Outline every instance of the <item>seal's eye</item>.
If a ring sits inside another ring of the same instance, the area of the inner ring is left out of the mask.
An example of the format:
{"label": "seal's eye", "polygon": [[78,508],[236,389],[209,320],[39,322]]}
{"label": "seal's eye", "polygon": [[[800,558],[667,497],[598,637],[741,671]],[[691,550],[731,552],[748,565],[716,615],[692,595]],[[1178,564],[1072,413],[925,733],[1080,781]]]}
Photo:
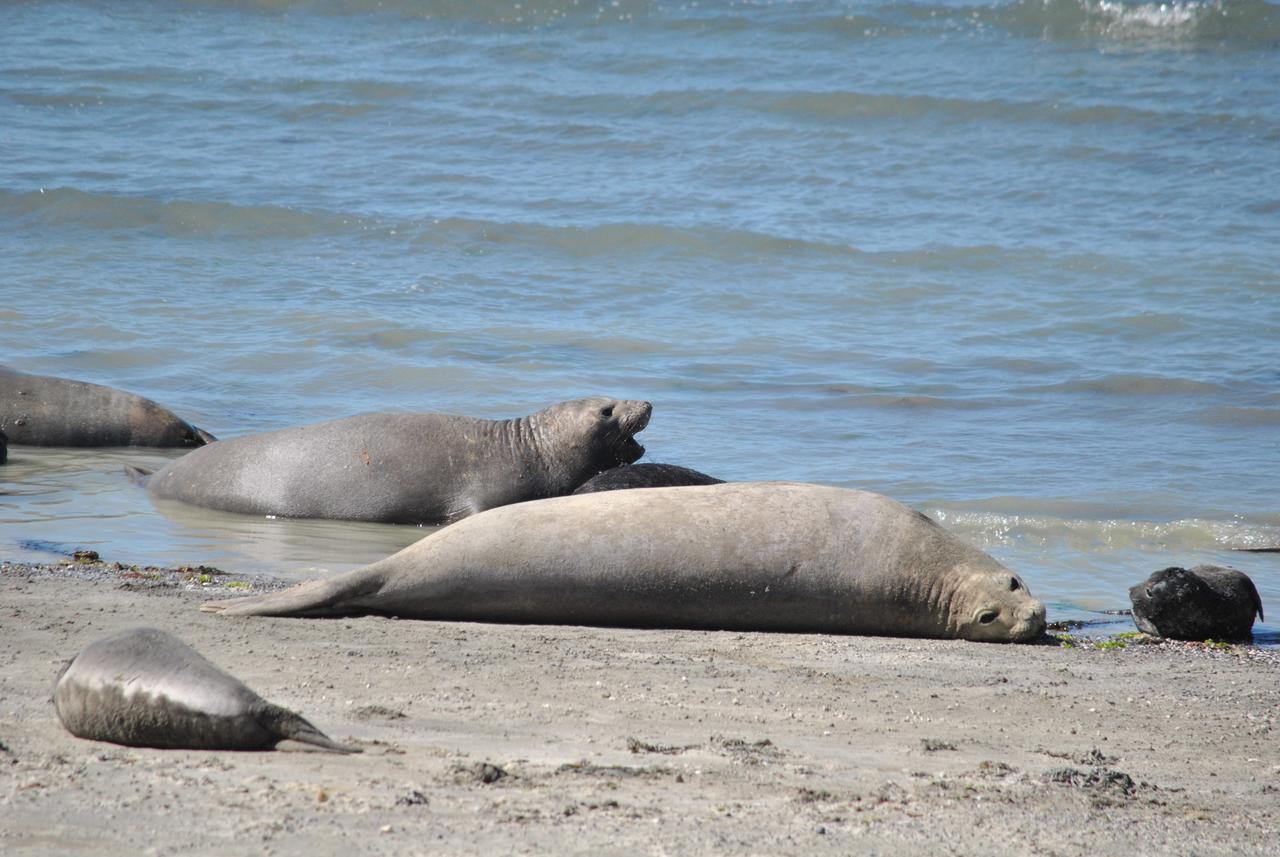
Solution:
{"label": "seal's eye", "polygon": [[983,613],[979,618],[979,622],[982,624],[991,624],[999,616],[998,611],[990,610]]}
{"label": "seal's eye", "polygon": [[614,406],[610,405],[605,407],[600,410],[600,414],[602,417],[609,418],[613,416],[614,410]]}
{"label": "seal's eye", "polygon": [[1019,581],[1015,578],[1011,578],[1009,587],[1010,591],[1016,591],[1020,589],[1020,585]]}
{"label": "seal's eye", "polygon": [[1152,597],[1152,591],[1150,587],[1149,587],[1145,589],[1145,594],[1148,598]]}

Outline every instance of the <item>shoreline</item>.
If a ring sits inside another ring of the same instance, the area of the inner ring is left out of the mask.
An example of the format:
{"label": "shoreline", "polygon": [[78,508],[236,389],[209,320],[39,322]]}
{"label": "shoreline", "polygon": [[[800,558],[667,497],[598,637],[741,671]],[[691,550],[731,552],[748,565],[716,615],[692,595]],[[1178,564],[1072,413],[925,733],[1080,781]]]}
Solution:
{"label": "shoreline", "polygon": [[[198,612],[201,600],[290,585],[269,577],[70,561],[62,565],[2,563],[0,590],[6,668],[0,674],[0,845],[5,854],[217,854],[248,849],[283,855],[436,851],[443,853],[919,853],[930,850],[991,854],[1262,854],[1274,851],[1280,755],[1275,741],[1280,699],[1280,652],[1249,646],[1076,639],[1027,645],[864,637],[450,623],[367,617],[348,619],[228,619]],[[269,700],[297,710],[329,735],[366,751],[351,758],[295,749],[253,753],[150,750],[79,740],[61,729],[47,697],[61,661],[116,629],[138,625],[168,629]]]}

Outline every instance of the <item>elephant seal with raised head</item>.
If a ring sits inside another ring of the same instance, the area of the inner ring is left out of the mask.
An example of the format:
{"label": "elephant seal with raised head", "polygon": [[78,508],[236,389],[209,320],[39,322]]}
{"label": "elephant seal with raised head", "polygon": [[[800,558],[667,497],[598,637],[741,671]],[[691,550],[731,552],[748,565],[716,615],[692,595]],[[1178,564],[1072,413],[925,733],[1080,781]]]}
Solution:
{"label": "elephant seal with raised head", "polygon": [[1264,619],[1261,598],[1252,580],[1245,574],[1235,569],[1217,566],[1201,565],[1190,569],[1170,567],[1156,572],[1129,590],[1135,624],[1142,632],[1156,636],[1184,640],[1236,640],[1250,638],[1254,617]]}
{"label": "elephant seal with raised head", "polygon": [[592,397],[562,402],[528,416],[502,421],[432,413],[375,413],[220,441],[169,463],[146,479],[151,496],[234,512],[296,518],[316,518],[415,524],[444,524],[496,506],[566,494],[597,472],[638,459],[645,450],[633,437],[646,426],[652,409],[649,402]]}
{"label": "elephant seal with raised head", "polygon": [[0,429],[7,434],[9,443],[15,445],[84,447],[128,446],[149,447],[198,447],[216,439],[212,435],[186,422],[169,410],[146,398],[110,387],[58,377],[26,374],[0,366]]}
{"label": "elephant seal with raised head", "polygon": [[202,610],[230,616],[320,616],[373,613],[420,619],[883,635],[1023,642],[1043,635],[1046,612],[1018,576],[985,553],[961,541],[927,517],[879,494],[799,483],[728,483],[717,485],[590,493],[492,509],[439,531],[382,561],[333,578],[309,582],[277,593],[202,605]]}
{"label": "elephant seal with raised head", "polygon": [[265,750],[288,738],[338,752],[362,752],[333,741],[296,713],[266,701],[229,674],[223,672],[178,638],[153,628],[133,628],[89,644],[59,673],[52,696],[58,717],[68,731],[80,738],[141,747],[234,750]]}

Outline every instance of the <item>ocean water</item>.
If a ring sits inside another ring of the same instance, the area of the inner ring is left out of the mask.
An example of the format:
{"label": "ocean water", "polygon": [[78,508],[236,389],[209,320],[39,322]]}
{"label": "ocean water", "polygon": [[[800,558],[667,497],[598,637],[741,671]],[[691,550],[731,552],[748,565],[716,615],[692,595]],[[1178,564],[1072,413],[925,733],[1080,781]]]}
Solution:
{"label": "ocean water", "polygon": [[[408,0],[86,0],[82,2],[0,2],[0,364],[122,387],[154,398],[222,437],[376,410],[434,410],[504,418],[592,392],[653,401],[645,460],[679,463],[731,480],[795,479],[877,490],[925,511],[1018,570],[1056,618],[1124,622],[1097,612],[1128,606],[1127,587],[1165,565],[1231,564],[1252,574],[1270,610],[1259,639],[1280,642],[1280,554],[1238,552],[1280,543],[1280,6],[1260,0],[1154,3],[1066,0],[995,2],[412,2]],[[81,546],[126,563],[204,564],[299,577],[350,569],[417,540],[422,528],[269,520],[154,505],[122,476],[123,464],[162,465],[168,452],[15,449],[0,473],[0,557],[29,560]]]}

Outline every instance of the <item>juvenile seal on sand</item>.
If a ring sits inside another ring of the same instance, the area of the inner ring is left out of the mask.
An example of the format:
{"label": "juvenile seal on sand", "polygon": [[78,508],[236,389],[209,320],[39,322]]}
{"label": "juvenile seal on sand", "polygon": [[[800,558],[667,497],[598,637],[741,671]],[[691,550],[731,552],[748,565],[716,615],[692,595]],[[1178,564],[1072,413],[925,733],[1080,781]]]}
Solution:
{"label": "juvenile seal on sand", "polygon": [[316,518],[418,524],[441,524],[500,505],[563,495],[599,471],[638,459],[645,450],[632,437],[646,426],[652,409],[648,402],[591,397],[556,404],[529,416],[504,421],[443,414],[376,413],[220,441],[171,462],[146,480],[151,496],[234,512],[297,518]]}
{"label": "juvenile seal on sand", "polygon": [[67,730],[78,737],[126,745],[165,748],[240,750],[267,750],[286,738],[341,752],[361,752],[333,741],[296,713],[269,703],[174,636],[152,628],[138,628],[120,632],[89,645],[64,668],[56,681],[53,699],[58,716]]}
{"label": "juvenile seal on sand", "polygon": [[644,463],[616,467],[596,475],[574,490],[574,495],[594,492],[643,488],[720,484],[724,481],[691,469],[675,465],[658,463]]}
{"label": "juvenile seal on sand", "polygon": [[201,610],[232,616],[320,616],[367,613],[442,620],[837,633],[1023,641],[1043,634],[1045,610],[1016,575],[986,554],[962,542],[927,517],[879,494],[799,483],[728,483],[718,485],[591,493],[492,509],[440,531],[381,561],[333,578],[309,582],[274,594],[203,604]]}
{"label": "juvenile seal on sand", "polygon": [[8,436],[9,443],[19,445],[85,447],[110,446],[167,447],[198,447],[215,439],[212,435],[196,427],[149,399],[109,387],[64,378],[26,374],[0,366],[0,427]]}
{"label": "juvenile seal on sand", "polygon": [[1232,640],[1250,638],[1255,614],[1260,620],[1264,618],[1261,600],[1253,581],[1239,570],[1218,566],[1202,565],[1190,569],[1171,567],[1156,572],[1129,590],[1134,621],[1140,630],[1150,635],[1183,640]]}

